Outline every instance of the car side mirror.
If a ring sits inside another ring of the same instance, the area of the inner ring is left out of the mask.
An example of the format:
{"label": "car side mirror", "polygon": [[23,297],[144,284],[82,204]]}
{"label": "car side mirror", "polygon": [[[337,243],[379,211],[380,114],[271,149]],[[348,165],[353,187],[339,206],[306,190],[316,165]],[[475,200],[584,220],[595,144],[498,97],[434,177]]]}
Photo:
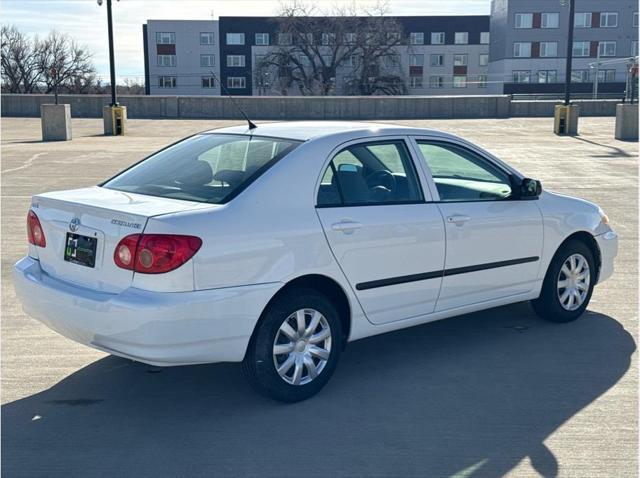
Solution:
{"label": "car side mirror", "polygon": [[533,179],[529,178],[525,178],[520,182],[519,193],[520,198],[535,198],[539,197],[542,192],[542,186],[540,181]]}

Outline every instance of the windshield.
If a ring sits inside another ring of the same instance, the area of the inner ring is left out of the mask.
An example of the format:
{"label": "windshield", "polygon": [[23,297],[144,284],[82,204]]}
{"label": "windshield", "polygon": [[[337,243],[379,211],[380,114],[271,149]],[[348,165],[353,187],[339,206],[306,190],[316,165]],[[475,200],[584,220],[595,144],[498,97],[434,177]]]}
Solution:
{"label": "windshield", "polygon": [[111,189],[153,196],[219,204],[229,201],[277,161],[295,148],[300,142],[293,140],[243,135],[215,134],[199,134],[178,143],[155,154],[106,182],[102,186]]}

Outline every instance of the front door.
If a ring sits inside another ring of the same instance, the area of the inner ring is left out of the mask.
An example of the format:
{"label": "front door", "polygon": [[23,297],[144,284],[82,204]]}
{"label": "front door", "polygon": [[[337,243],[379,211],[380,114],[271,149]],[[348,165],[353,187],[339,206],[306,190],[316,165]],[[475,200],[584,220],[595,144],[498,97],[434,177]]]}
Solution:
{"label": "front door", "polygon": [[426,202],[419,177],[405,140],[400,138],[378,142],[356,142],[340,150],[332,159],[323,177],[319,188],[317,212],[333,254],[348,280],[371,323],[380,324],[426,314],[433,312],[441,285],[445,251],[443,220],[436,204]]}
{"label": "front door", "polygon": [[537,283],[543,240],[542,216],[534,199],[514,199],[509,174],[503,167],[477,152],[454,142],[417,139],[417,145],[438,196],[438,206],[445,221],[446,239],[446,255],[442,288],[435,311],[440,311],[508,297],[516,297],[530,292]]}

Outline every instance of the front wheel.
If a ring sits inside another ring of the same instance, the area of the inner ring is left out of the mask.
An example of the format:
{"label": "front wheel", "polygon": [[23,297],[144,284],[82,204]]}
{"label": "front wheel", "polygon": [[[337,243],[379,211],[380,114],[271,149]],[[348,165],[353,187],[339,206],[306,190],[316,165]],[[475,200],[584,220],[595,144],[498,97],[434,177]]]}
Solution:
{"label": "front wheel", "polygon": [[597,272],[593,254],[589,248],[582,242],[575,240],[571,240],[565,244],[558,250],[551,263],[544,281],[540,297],[532,302],[533,307],[537,314],[543,318],[555,322],[568,322],[577,319],[585,310],[590,300],[592,294]]}
{"label": "front wheel", "polygon": [[301,289],[286,292],[269,305],[248,348],[243,365],[243,371],[251,385],[260,392],[277,400],[288,402],[300,401],[315,395],[329,380],[338,362],[344,340],[339,316],[332,304],[325,296],[314,291]]}

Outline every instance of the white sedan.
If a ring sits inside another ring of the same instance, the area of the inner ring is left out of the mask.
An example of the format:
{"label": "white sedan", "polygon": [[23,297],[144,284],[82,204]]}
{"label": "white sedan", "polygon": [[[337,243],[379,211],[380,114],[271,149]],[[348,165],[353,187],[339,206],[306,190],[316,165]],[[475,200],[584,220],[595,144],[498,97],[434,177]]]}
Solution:
{"label": "white sedan", "polygon": [[96,187],[34,195],[28,217],[28,255],[15,265],[15,286],[26,313],[75,341],[119,356],[159,366],[241,361],[251,383],[259,390],[281,401],[299,401],[316,393],[329,381],[346,342],[447,317],[521,301],[531,301],[536,312],[550,321],[565,322],[578,318],[588,305],[594,286],[612,275],[618,240],[602,210],[590,202],[540,190],[541,186],[482,149],[458,137],[438,131],[372,123],[304,122],[263,124],[254,129],[238,126],[196,134],[156,153]]}

